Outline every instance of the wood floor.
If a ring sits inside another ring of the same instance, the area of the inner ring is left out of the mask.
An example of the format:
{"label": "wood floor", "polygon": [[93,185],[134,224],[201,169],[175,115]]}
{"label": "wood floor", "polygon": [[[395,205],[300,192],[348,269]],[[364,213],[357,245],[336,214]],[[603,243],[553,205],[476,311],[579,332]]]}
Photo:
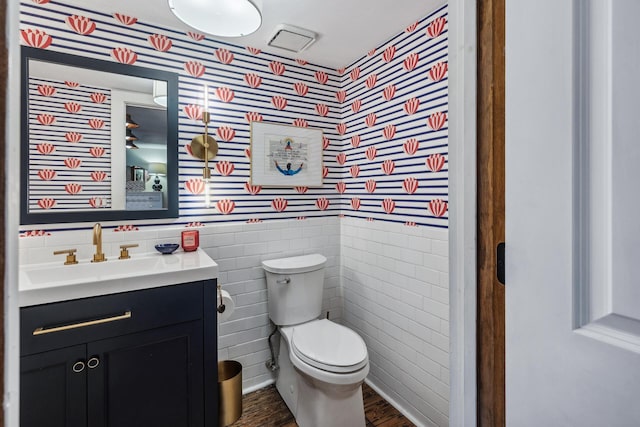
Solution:
{"label": "wood floor", "polygon": [[[278,393],[274,385],[265,388],[243,396],[243,414],[239,420],[234,423],[231,427],[298,427],[293,416]],[[365,415],[367,422],[366,427],[411,427],[416,426],[408,420],[397,410],[368,386],[363,384],[363,394],[365,410]],[[343,427],[341,426],[321,426],[325,427]]]}

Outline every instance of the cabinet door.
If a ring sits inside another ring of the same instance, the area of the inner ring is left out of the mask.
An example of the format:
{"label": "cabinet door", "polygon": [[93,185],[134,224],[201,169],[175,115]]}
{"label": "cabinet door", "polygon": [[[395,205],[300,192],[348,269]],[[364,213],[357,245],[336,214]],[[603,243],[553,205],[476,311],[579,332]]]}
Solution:
{"label": "cabinet door", "polygon": [[85,358],[86,347],[82,345],[41,353],[21,358],[20,395],[20,413],[21,427],[82,427],[87,425],[86,396],[86,388],[87,382]]}
{"label": "cabinet door", "polygon": [[89,427],[203,427],[203,341],[202,322],[195,321],[105,340],[92,342],[87,345]]}

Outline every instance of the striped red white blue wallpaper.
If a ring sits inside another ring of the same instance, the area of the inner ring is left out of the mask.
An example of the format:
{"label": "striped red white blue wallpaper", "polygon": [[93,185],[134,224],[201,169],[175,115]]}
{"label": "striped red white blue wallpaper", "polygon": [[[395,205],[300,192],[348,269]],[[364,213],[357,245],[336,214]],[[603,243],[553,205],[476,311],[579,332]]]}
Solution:
{"label": "striped red white blue wallpaper", "polygon": [[[384,44],[376,47],[345,68],[337,70],[212,39],[201,34],[165,28],[119,13],[97,11],[48,0],[34,0],[21,2],[21,41],[25,45],[94,58],[171,71],[179,74],[179,219],[171,224],[199,225],[226,222],[257,222],[275,219],[302,219],[323,216],[349,216],[371,221],[391,221],[413,226],[447,227],[448,176],[447,114],[447,7],[443,6],[412,24]],[[250,125],[252,121],[318,128],[323,131],[323,187],[268,188],[250,185]],[[202,161],[191,156],[189,142],[204,131],[201,118],[204,84],[210,87],[211,126],[221,149],[212,163],[212,181],[202,182]],[[207,184],[212,202],[211,207],[205,208],[204,199]],[[70,183],[69,177],[56,176],[62,185]],[[146,221],[136,221],[135,226],[144,226]]]}
{"label": "striped red white blue wallpaper", "polygon": [[342,181],[337,184],[346,204],[344,214],[361,218],[384,219],[404,222],[408,225],[426,225],[446,227],[448,191],[447,164],[447,67],[446,6],[408,27],[404,32],[370,52],[345,70],[341,83],[341,90],[337,95],[341,100],[342,119],[338,129],[343,137],[336,160],[343,168]]}
{"label": "striped red white blue wallpaper", "polygon": [[85,210],[95,208],[108,208],[111,204],[111,139],[110,135],[111,121],[110,90],[87,85],[76,81],[55,81],[38,78],[30,78],[29,91],[29,199],[29,209],[33,212],[48,210]]}

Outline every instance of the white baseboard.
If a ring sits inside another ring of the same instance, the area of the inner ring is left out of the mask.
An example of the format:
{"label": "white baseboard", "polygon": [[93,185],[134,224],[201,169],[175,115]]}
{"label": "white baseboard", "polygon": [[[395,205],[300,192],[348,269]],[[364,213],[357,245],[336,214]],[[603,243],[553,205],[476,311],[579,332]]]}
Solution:
{"label": "white baseboard", "polygon": [[268,386],[275,383],[275,379],[270,379],[268,380],[263,382],[246,388],[243,388],[242,394],[245,395],[252,392],[259,390]]}
{"label": "white baseboard", "polygon": [[386,393],[378,386],[367,377],[364,382],[368,385],[403,415],[418,427],[429,427],[422,422],[418,420],[408,411],[401,405]]}

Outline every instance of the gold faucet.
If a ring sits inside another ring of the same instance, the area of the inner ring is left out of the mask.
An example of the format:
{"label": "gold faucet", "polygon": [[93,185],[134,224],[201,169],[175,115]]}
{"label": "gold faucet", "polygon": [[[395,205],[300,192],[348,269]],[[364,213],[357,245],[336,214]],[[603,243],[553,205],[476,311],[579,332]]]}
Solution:
{"label": "gold faucet", "polygon": [[100,224],[96,223],[93,228],[93,243],[96,247],[96,251],[93,257],[92,262],[102,262],[107,260],[102,250],[102,228]]}

